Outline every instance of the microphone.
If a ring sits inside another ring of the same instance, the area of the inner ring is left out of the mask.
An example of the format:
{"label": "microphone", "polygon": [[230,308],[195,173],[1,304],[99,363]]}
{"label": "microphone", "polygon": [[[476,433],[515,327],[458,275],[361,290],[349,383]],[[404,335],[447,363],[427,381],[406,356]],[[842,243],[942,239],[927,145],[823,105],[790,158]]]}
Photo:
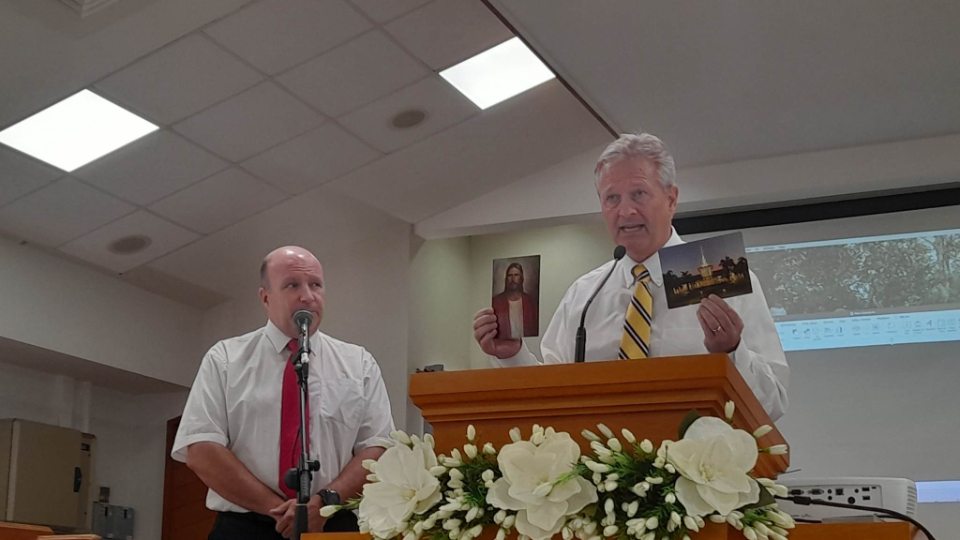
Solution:
{"label": "microphone", "polygon": [[313,316],[311,312],[307,310],[298,310],[293,315],[292,319],[298,330],[299,336],[299,346],[301,353],[301,357],[304,363],[308,362],[308,356],[310,351],[309,334],[309,328],[312,324]]}
{"label": "microphone", "polygon": [[600,290],[610,277],[620,261],[626,255],[626,248],[618,244],[614,251],[614,263],[603,279],[595,289],[586,303],[583,309],[579,326],[576,334],[575,363],[582,363],[585,359],[585,347],[586,341],[585,318],[589,307]]}

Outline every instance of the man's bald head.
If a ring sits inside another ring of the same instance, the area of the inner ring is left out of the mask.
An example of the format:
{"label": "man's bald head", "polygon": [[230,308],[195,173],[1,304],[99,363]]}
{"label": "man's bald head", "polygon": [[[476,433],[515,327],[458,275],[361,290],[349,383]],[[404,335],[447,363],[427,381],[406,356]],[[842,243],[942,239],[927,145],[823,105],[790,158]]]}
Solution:
{"label": "man's bald head", "polygon": [[269,269],[274,262],[279,259],[299,259],[305,262],[310,260],[315,261],[319,266],[319,261],[310,251],[298,246],[285,246],[276,249],[267,254],[262,261],[260,268],[260,286],[268,291],[270,287],[270,282]]}
{"label": "man's bald head", "polygon": [[309,250],[296,246],[286,246],[274,250],[265,257],[261,265],[261,287],[259,292],[260,298],[270,320],[289,337],[295,338],[298,331],[290,318],[298,310],[308,310],[315,316],[309,332],[311,336],[317,329],[323,317],[324,286],[323,269],[317,258]]}

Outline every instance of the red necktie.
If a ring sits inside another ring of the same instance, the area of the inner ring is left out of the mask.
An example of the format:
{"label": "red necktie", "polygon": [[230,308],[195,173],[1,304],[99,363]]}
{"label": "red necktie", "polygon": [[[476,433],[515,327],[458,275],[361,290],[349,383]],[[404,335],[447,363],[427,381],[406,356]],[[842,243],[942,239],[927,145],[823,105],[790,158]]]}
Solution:
{"label": "red necktie", "polygon": [[[300,453],[300,441],[298,436],[300,427],[298,378],[292,361],[298,350],[298,340],[291,339],[285,348],[291,352],[290,358],[285,367],[283,378],[280,429],[279,488],[291,499],[296,498],[297,490],[291,490],[284,484],[284,476],[289,469],[294,468],[298,465]],[[305,402],[306,424],[306,439],[309,452],[309,401]]]}

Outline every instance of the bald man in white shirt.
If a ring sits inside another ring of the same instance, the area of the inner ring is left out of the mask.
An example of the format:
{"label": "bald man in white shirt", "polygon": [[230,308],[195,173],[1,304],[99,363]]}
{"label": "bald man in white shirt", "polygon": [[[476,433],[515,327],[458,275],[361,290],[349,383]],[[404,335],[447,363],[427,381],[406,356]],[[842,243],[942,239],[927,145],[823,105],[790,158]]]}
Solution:
{"label": "bald man in white shirt", "polygon": [[[377,362],[364,348],[328,337],[317,330],[323,317],[324,285],[323,268],[311,252],[291,245],[271,252],[261,266],[260,298],[269,318],[266,326],[246,335],[220,341],[205,354],[185,408],[172,450],[172,458],[185,462],[209,488],[206,506],[220,513],[209,540],[275,540],[293,536],[296,493],[283,484],[283,473],[297,463],[300,454],[299,431],[299,394],[290,359],[297,350],[298,330],[291,318],[296,311],[309,310],[314,318],[309,330],[311,355],[308,374],[309,458],[320,462],[320,470],[314,476],[308,508],[308,532],[321,532],[325,521],[318,515],[325,498],[345,501],[359,495],[367,474],[360,464],[365,459],[378,459],[384,450],[376,444],[394,429],[389,401]],[[338,514],[331,520],[352,516]]]}
{"label": "bald man in white shirt", "polygon": [[[713,295],[703,300],[699,307],[667,308],[658,251],[663,247],[684,243],[672,226],[678,198],[674,160],[661,140],[649,133],[623,135],[601,154],[595,170],[597,192],[608,231],[614,243],[625,247],[627,255],[598,294],[586,316],[587,341],[585,361],[611,360],[623,356],[621,343],[625,332],[624,322],[638,285],[646,288],[652,304],[647,357],[713,353],[728,354],[771,418],[776,420],[786,411],[789,368],[757,277],[751,272],[752,294],[723,299]],[[574,361],[576,332],[583,306],[615,262],[610,261],[580,278],[568,289],[541,340],[543,363],[565,363]],[[495,366],[506,367],[538,364],[537,360],[522,341],[496,339],[498,324],[492,308],[485,308],[474,316],[474,337]],[[632,271],[641,264],[649,275],[649,281],[641,285]]]}

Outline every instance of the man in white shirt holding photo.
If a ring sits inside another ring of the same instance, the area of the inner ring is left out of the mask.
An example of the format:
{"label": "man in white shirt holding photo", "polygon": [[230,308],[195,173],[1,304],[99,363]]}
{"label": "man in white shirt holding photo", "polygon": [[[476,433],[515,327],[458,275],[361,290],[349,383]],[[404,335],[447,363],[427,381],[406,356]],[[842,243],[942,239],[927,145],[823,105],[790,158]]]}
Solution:
{"label": "man in white shirt holding photo", "polygon": [[[319,460],[320,470],[314,475],[308,507],[308,532],[320,532],[324,524],[318,510],[332,499],[344,502],[359,495],[368,473],[361,464],[364,459],[377,459],[385,450],[376,444],[394,429],[389,401],[378,364],[366,349],[334,339],[318,331],[323,314],[325,284],[322,267],[314,255],[302,248],[292,246],[276,249],[262,261],[260,297],[268,316],[267,325],[250,333],[218,342],[205,354],[181,419],[171,456],[186,463],[208,487],[207,507],[219,513],[210,540],[273,540],[292,537],[297,493],[284,485],[283,474],[298,463],[300,452],[299,388],[290,358],[298,349],[298,330],[291,318],[296,311],[309,310],[314,318],[309,329],[311,352],[308,377],[308,449],[310,460]],[[345,513],[330,518],[341,522],[352,516]]]}
{"label": "man in white shirt holding photo", "polygon": [[[585,323],[587,334],[585,361],[717,353],[728,354],[771,418],[775,420],[786,412],[789,368],[757,277],[750,271],[753,293],[724,300],[712,294],[697,307],[667,308],[658,251],[663,247],[684,243],[672,226],[678,199],[674,160],[662,141],[649,133],[623,135],[603,150],[595,170],[596,187],[604,219],[613,242],[626,248],[626,255],[607,283],[600,290],[588,311]],[[576,280],[565,294],[540,342],[544,364],[574,362],[576,333],[584,305],[615,262],[610,261]],[[474,337],[496,367],[536,365],[538,361],[522,341],[496,339],[498,323],[491,307],[479,311],[474,318]]]}

